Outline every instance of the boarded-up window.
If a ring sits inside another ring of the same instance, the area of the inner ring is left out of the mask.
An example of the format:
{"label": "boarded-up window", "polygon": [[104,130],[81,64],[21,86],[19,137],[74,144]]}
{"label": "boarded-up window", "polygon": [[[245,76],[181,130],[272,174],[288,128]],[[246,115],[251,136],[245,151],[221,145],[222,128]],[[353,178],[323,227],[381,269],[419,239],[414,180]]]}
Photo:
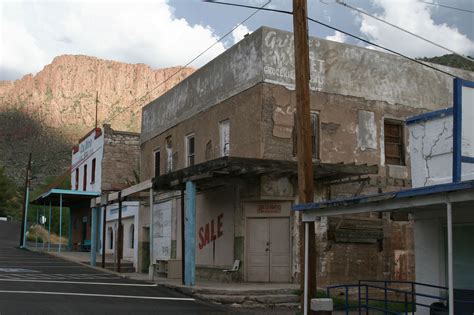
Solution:
{"label": "boarded-up window", "polygon": [[[312,141],[312,156],[315,160],[319,158],[319,114],[316,112],[311,112],[311,122],[312,138],[311,143]],[[292,133],[293,143],[293,156],[297,156],[297,141],[296,118],[296,113],[294,116],[294,125]]]}
{"label": "boarded-up window", "polygon": [[384,120],[384,135],[385,157],[385,164],[392,165],[405,165],[405,160],[403,126],[402,122],[390,120]]}

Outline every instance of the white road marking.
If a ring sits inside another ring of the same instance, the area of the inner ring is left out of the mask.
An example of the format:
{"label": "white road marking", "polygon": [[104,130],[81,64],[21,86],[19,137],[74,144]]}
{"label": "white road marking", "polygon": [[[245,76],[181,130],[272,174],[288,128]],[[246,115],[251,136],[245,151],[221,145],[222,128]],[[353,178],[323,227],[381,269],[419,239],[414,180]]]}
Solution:
{"label": "white road marking", "polygon": [[166,297],[144,296],[118,295],[106,294],[75,293],[71,292],[61,292],[39,291],[22,291],[0,290],[0,293],[13,294],[29,294],[52,295],[59,295],[74,296],[97,297],[121,298],[136,299],[159,300],[182,301],[195,301],[195,298],[188,298]]}
{"label": "white road marking", "polygon": [[97,282],[90,282],[70,281],[66,281],[44,280],[39,280],[19,279],[0,279],[0,281],[13,282],[26,282],[53,283],[74,284],[80,284],[101,285],[122,286],[148,287],[155,287],[158,285],[156,284],[145,284],[123,283],[119,283]]}

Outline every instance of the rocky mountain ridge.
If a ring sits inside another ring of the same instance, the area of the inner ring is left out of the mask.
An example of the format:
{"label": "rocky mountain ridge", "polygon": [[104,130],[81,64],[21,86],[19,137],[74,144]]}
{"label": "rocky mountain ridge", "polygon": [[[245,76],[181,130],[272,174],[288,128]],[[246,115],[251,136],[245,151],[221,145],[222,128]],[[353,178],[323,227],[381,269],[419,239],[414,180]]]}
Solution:
{"label": "rocky mountain ridge", "polygon": [[99,125],[105,122],[110,123],[115,130],[139,131],[141,120],[141,107],[165,92],[195,71],[191,68],[185,68],[176,74],[180,67],[153,69],[144,64],[130,64],[81,55],[63,55],[56,58],[35,75],[29,74],[16,81],[0,81],[0,165],[4,165],[7,174],[20,184],[29,151],[33,151],[33,161],[37,161],[34,165],[33,174],[37,173],[37,182],[50,175],[57,175],[70,165],[70,147],[83,135],[95,126],[96,98]]}

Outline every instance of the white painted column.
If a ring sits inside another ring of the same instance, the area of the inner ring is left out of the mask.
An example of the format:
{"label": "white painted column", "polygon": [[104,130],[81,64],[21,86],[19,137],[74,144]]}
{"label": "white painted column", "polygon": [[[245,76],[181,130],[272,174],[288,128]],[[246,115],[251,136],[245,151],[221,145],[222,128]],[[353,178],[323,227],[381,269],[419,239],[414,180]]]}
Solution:
{"label": "white painted column", "polygon": [[153,198],[153,188],[149,188],[149,221],[150,219],[149,228],[149,254],[150,258],[149,273],[149,279],[152,280],[154,279],[154,275],[153,250]]}
{"label": "white painted column", "polygon": [[449,303],[449,314],[454,315],[454,298],[453,277],[453,253],[452,234],[453,236],[452,227],[452,205],[449,200],[447,203],[447,231],[448,253],[448,281]]}

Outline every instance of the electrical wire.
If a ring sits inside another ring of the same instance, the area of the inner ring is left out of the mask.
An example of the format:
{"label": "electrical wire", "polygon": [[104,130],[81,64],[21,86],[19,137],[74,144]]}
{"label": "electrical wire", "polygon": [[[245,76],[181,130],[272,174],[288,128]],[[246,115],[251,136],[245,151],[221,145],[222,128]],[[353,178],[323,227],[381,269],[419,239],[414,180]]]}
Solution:
{"label": "electrical wire", "polygon": [[[456,78],[457,76],[428,64],[410,57],[398,52],[380,45],[372,42],[356,35],[350,33],[343,30],[330,25],[309,17],[307,17],[308,20],[315,23],[328,28],[339,32],[349,36],[366,43],[375,47],[382,49],[419,64],[432,69],[439,72],[450,76]],[[232,3],[217,1],[211,1],[211,3],[240,7],[255,8],[255,7],[248,5],[243,5]],[[288,14],[292,15],[294,13],[290,11],[276,10],[267,8],[265,11],[270,11],[280,13]]]}
{"label": "electrical wire", "polygon": [[439,48],[443,49],[452,53],[462,58],[471,62],[474,62],[474,60],[471,59],[451,49],[441,45],[428,39],[421,36],[405,29],[385,20],[369,13],[363,10],[348,4],[342,0],[337,0],[336,3],[340,5],[344,6],[361,14],[368,16],[372,18],[388,25],[422,40],[431,44]]}
{"label": "electrical wire", "polygon": [[172,74],[167,78],[154,87],[142,96],[134,101],[133,102],[111,117],[105,119],[103,123],[110,122],[124,112],[130,108],[135,104],[147,97],[150,93],[156,90],[156,89],[164,84],[183,70],[199,58],[213,47],[220,42],[229,35],[236,29],[247,21],[260,11],[264,9],[267,5],[271,3],[271,0],[268,0],[263,6],[259,7],[255,7],[255,11],[222,36],[211,45],[204,50],[184,65],[180,67],[177,71]]}
{"label": "electrical wire", "polygon": [[[183,66],[178,69],[177,71],[154,87],[142,96],[136,99],[131,103],[113,116],[104,120],[102,123],[110,122],[124,112],[129,109],[135,104],[142,100],[146,97],[152,92],[175,76],[192,63],[229,35],[236,29],[251,18],[261,10],[264,10],[267,5],[271,3],[272,0],[268,0],[263,6],[259,7],[255,7],[256,11],[255,11],[222,36],[210,46],[196,56]],[[67,175],[72,172],[71,166],[69,166],[67,170],[62,174],[55,178],[57,179],[49,185],[47,187],[40,195],[46,192],[55,187],[59,184],[63,182]]]}
{"label": "electrical wire", "polygon": [[444,5],[437,3],[433,2],[429,2],[420,0],[417,0],[420,2],[431,5],[446,8],[461,11],[470,13],[474,13],[474,11],[466,9],[460,8]]}

